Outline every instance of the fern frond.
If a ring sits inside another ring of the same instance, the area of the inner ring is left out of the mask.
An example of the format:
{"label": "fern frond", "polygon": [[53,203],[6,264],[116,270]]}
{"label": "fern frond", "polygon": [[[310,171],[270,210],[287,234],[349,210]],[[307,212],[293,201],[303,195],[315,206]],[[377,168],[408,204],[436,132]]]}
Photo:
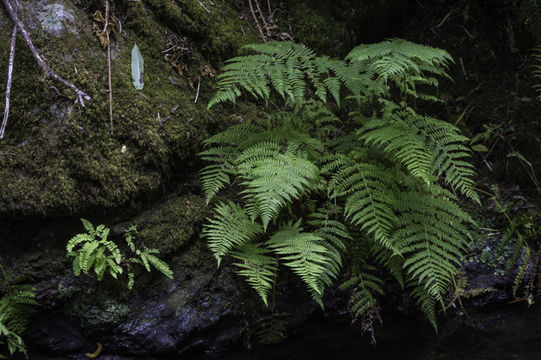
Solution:
{"label": "fern frond", "polygon": [[366,69],[366,73],[371,74],[376,78],[377,82],[386,83],[390,80],[397,84],[403,94],[409,94],[417,98],[416,84],[437,85],[437,83],[424,81],[427,77],[440,76],[449,78],[447,71],[448,64],[453,61],[451,56],[444,50],[417,44],[400,39],[390,39],[386,41],[374,44],[360,45],[353,49],[345,58],[351,63],[360,63],[365,65]]}
{"label": "fern frond", "polygon": [[349,303],[349,309],[354,318],[357,319],[363,315],[369,310],[373,308],[377,305],[377,301],[372,293],[377,293],[383,296],[383,289],[382,291],[383,281],[380,279],[372,275],[366,273],[359,277],[359,281],[358,285],[354,290]]}
{"label": "fern frond", "polygon": [[218,267],[220,264],[222,256],[226,255],[229,251],[235,247],[239,247],[255,238],[258,235],[263,233],[263,229],[261,225],[250,220],[242,207],[232,202],[223,202],[216,205],[214,210],[216,214],[214,218],[208,219],[208,223],[204,227],[202,233],[203,237],[207,238],[209,243],[209,247],[218,261]]}
{"label": "fern frond", "polygon": [[358,226],[368,234],[374,236],[375,240],[394,252],[398,251],[393,244],[391,235],[396,217],[395,212],[397,201],[395,194],[398,190],[394,173],[383,167],[367,163],[359,163],[347,157],[336,157],[333,162],[327,164],[325,171],[335,167],[334,173],[329,181],[328,186],[331,198],[342,197],[346,199],[344,215],[354,226]]}
{"label": "fern frond", "polygon": [[[315,212],[310,215],[310,220],[306,222],[314,228],[313,234],[324,240],[318,243],[327,249],[327,261],[324,265],[326,269],[322,274],[319,287],[322,289],[327,286],[332,286],[333,280],[337,279],[342,268],[342,257],[346,252],[347,249],[345,243],[351,239],[351,237],[346,226],[340,222],[331,218],[330,210],[326,209],[319,209],[319,211]],[[323,307],[320,296],[314,294],[313,298]]]}
{"label": "fern frond", "polygon": [[437,332],[436,307],[438,303],[438,298],[432,295],[424,286],[420,285],[416,285],[411,292],[412,297],[415,299],[420,306],[422,311],[426,318],[434,328]]}
{"label": "fern frond", "polygon": [[319,175],[318,167],[293,148],[289,148],[282,152],[279,144],[272,142],[264,142],[245,150],[237,159],[244,182],[245,190],[240,192],[251,205],[251,217],[261,216],[264,231],[270,222],[287,203],[299,198],[312,189],[318,181]]}
{"label": "fern frond", "polygon": [[250,285],[258,294],[266,305],[268,306],[268,293],[273,287],[276,275],[277,267],[277,261],[274,257],[268,256],[270,250],[248,243],[243,245],[236,250],[231,252],[232,257],[242,262],[234,264],[241,269],[237,271],[238,274],[247,278],[247,281]]}
{"label": "fern frond", "polygon": [[245,46],[259,54],[248,56],[242,56],[231,59],[223,68],[223,73],[218,76],[218,91],[209,102],[208,107],[212,107],[214,104],[227,101],[234,101],[240,94],[241,88],[256,98],[268,101],[271,85],[283,98],[287,97],[294,101],[303,99],[305,88],[304,73],[312,68],[310,59],[315,55],[312,51],[304,46],[290,42],[273,42]]}
{"label": "fern frond", "polygon": [[461,257],[468,247],[468,241],[472,238],[467,227],[473,220],[453,202],[436,197],[429,193],[403,193],[400,200],[401,204],[399,210],[400,214],[397,223],[397,229],[394,235],[396,241],[405,257],[404,267],[407,272],[409,278],[414,278],[418,284],[422,284],[429,295],[439,301],[446,290],[453,274],[457,273]]}
{"label": "fern frond", "polygon": [[397,158],[409,171],[414,176],[421,178],[428,184],[434,181],[431,175],[432,166],[434,159],[428,151],[422,138],[413,130],[409,124],[398,117],[393,117],[392,124],[381,119],[374,119],[367,123],[363,129],[359,132],[360,136],[360,140],[380,148],[385,152]]}
{"label": "fern frond", "polygon": [[404,113],[403,115],[411,126],[416,128],[424,139],[427,149],[429,149],[434,160],[432,167],[432,173],[439,177],[443,177],[445,183],[469,198],[480,204],[480,200],[478,194],[474,191],[476,173],[472,164],[468,161],[471,157],[471,150],[463,144],[469,139],[460,134],[458,128],[450,123],[430,117],[409,113]]}
{"label": "fern frond", "polygon": [[290,314],[284,313],[279,313],[273,312],[271,315],[260,318],[256,322],[257,329],[255,333],[256,339],[259,343],[264,344],[277,344],[286,338],[286,326],[288,322],[285,318]]}
{"label": "fern frond", "polygon": [[29,324],[31,316],[35,311],[35,307],[39,305],[35,299],[35,290],[31,285],[23,284],[9,284],[6,280],[6,285],[9,290],[7,294],[0,298],[0,339],[5,340],[9,352],[12,356],[16,352],[26,352],[26,347],[21,337],[26,330]]}
{"label": "fern frond", "polygon": [[[154,255],[147,251],[145,257],[149,264],[150,264],[157,270],[170,279],[173,279],[173,273],[168,264]],[[147,249],[150,250],[152,249]]]}
{"label": "fern frond", "polygon": [[286,266],[290,267],[303,281],[316,297],[322,295],[321,282],[321,278],[328,272],[329,251],[325,246],[321,245],[324,239],[312,233],[303,232],[298,222],[294,224],[290,223],[281,226],[277,232],[273,234],[265,245],[274,252],[284,261]]}
{"label": "fern frond", "polygon": [[405,287],[403,269],[404,265],[404,259],[401,255],[396,253],[378,243],[374,243],[371,248],[371,256],[377,264],[382,265],[395,279],[398,282],[402,289]]}

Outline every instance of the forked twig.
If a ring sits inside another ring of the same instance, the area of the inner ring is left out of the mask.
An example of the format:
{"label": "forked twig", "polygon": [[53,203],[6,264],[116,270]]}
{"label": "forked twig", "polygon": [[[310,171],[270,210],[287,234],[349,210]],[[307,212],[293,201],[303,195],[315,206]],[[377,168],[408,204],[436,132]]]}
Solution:
{"label": "forked twig", "polygon": [[84,108],[84,100],[89,100],[92,98],[83,91],[79,89],[74,85],[61,77],[54,72],[45,62],[39,54],[36,49],[27,31],[15,12],[9,0],[2,0],[5,7],[9,14],[11,19],[18,29],[18,30],[22,35],[28,47],[34,58],[46,73],[48,77],[49,76],[62,83],[74,91],[77,97],[77,102]]}
{"label": "forked twig", "polygon": [[[262,29],[256,16],[255,13],[252,2],[252,0],[249,0],[249,5],[252,15],[257,27],[261,37],[264,42],[266,42],[266,38],[263,33]],[[6,1],[8,0],[3,0]]]}

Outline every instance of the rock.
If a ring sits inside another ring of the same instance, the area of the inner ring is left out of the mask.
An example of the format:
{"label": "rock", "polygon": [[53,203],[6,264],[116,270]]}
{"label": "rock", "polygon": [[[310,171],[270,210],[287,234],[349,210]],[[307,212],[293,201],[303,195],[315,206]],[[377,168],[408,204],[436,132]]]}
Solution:
{"label": "rock", "polygon": [[37,298],[43,307],[27,332],[28,342],[33,349],[41,349],[58,354],[76,354],[91,351],[97,341],[103,344],[105,353],[147,356],[180,354],[192,350],[216,352],[224,349],[226,345],[236,342],[239,338],[243,299],[242,286],[229,267],[216,268],[215,261],[203,243],[198,242],[170,261],[176,276],[174,280],[165,279],[158,274],[151,274],[137,277],[136,287],[131,293],[124,289],[118,291],[118,287],[124,285],[113,281],[98,283],[87,277],[74,278],[69,276],[44,280],[37,283]]}
{"label": "rock", "polygon": [[[116,1],[113,10],[117,20],[112,46],[113,129],[110,130],[106,50],[102,48],[95,31],[104,24],[93,23],[92,14],[101,8],[100,2],[72,0],[19,0],[20,10],[19,15],[38,51],[55,72],[91,96],[84,108],[76,104],[74,91],[51,78],[44,78],[44,73],[34,60],[22,39],[17,42],[10,114],[5,136],[0,143],[0,215],[5,216],[62,216],[81,213],[138,209],[141,200],[151,197],[172,182],[171,174],[189,174],[194,172],[201,141],[209,136],[209,129],[223,121],[221,114],[206,110],[206,102],[213,92],[215,79],[199,74],[200,66],[217,67],[221,61],[234,55],[242,45],[255,40],[248,25],[245,38],[240,29],[236,10],[224,2],[216,2],[210,15],[195,2],[166,0],[142,1]],[[145,60],[145,89],[139,92],[133,88],[130,68],[132,47],[137,43]],[[7,64],[12,24],[6,12],[0,10],[0,64]],[[194,105],[195,90],[188,85],[199,77],[201,81],[199,101]],[[164,50],[179,42],[186,50]],[[181,62],[184,70],[180,77],[173,63]],[[5,84],[7,74],[0,71],[0,83]],[[179,87],[168,81],[172,77],[178,78]],[[166,121],[160,121],[160,114],[168,114]],[[178,110],[171,114],[169,109],[178,105]],[[165,5],[174,12],[161,10]],[[119,19],[124,20],[121,33]]]}

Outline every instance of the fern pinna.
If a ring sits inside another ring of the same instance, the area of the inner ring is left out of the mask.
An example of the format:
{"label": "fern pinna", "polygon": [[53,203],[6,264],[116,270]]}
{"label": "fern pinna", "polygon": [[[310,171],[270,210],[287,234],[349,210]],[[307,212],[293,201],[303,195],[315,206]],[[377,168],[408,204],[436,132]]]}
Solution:
{"label": "fern pinna", "polygon": [[[430,322],[436,327],[436,305],[442,302],[452,276],[458,272],[461,257],[468,245],[471,218],[457,204],[460,195],[479,203],[479,198],[473,187],[475,172],[469,161],[470,151],[464,144],[466,139],[454,125],[417,113],[410,103],[418,101],[437,101],[438,77],[448,77],[446,70],[452,59],[445,51],[397,39],[391,39],[381,43],[356,47],[342,60],[320,57],[302,45],[286,42],[273,42],[247,46],[257,54],[230,59],[219,78],[218,91],[209,103],[209,107],[222,102],[234,101],[244,93],[265,101],[282,99],[282,110],[267,113],[265,118],[235,125],[205,141],[207,149],[199,155],[210,163],[201,172],[203,190],[208,204],[223,190],[229,199],[215,203],[215,214],[204,227],[203,234],[219,263],[224,256],[231,256],[242,275],[267,304],[268,294],[273,288],[279,264],[291,269],[306,285],[314,300],[323,306],[322,296],[325,288],[339,278],[342,267],[348,263],[350,277],[342,286],[354,288],[350,308],[355,318],[374,315],[378,297],[383,295],[383,279],[386,271],[404,288],[410,288]],[[351,115],[339,117],[329,110],[346,102]],[[326,104],[330,97],[337,105]]]}

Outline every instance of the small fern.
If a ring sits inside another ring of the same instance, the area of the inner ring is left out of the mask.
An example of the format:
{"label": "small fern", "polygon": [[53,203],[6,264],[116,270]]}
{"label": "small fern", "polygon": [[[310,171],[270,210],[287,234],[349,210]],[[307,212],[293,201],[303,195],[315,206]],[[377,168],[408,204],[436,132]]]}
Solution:
{"label": "small fern", "polygon": [[66,246],[67,256],[73,258],[73,272],[77,277],[82,273],[87,274],[93,269],[98,281],[102,281],[105,274],[107,273],[115,279],[127,269],[128,269],[127,275],[128,279],[127,288],[132,289],[134,282],[135,276],[133,272],[125,262],[142,265],[149,273],[151,270],[151,266],[169,278],[173,279],[173,274],[168,265],[157,257],[159,250],[146,248],[142,250],[136,248],[133,241],[134,235],[137,231],[135,226],[128,228],[125,233],[124,239],[129,249],[136,257],[127,258],[126,254],[122,253],[117,244],[108,239],[110,230],[104,225],[100,225],[95,228],[88,220],[81,219],[84,227],[87,232],[76,235],[68,241]]}
{"label": "small fern", "polygon": [[[0,283],[0,300],[0,348],[4,345],[11,356],[17,352],[26,353],[26,347],[22,337],[28,326],[30,318],[38,304],[35,299],[35,290],[32,286],[25,284],[12,283],[8,281],[0,264],[1,275],[3,279]],[[0,353],[0,358],[6,358],[1,352]]]}

